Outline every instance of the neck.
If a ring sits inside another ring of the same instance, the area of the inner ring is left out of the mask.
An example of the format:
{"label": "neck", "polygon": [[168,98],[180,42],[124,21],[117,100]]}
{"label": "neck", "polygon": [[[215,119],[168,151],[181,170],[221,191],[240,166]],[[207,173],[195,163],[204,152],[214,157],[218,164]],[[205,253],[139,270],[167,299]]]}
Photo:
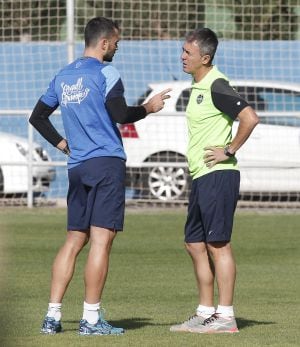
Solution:
{"label": "neck", "polygon": [[103,57],[94,50],[88,49],[88,48],[84,50],[84,52],[83,56],[85,57],[89,57],[94,58],[100,61],[101,62],[103,62]]}
{"label": "neck", "polygon": [[204,66],[196,72],[194,76],[193,77],[195,81],[196,82],[198,83],[199,82],[204,78],[213,67],[213,65],[209,65],[211,66]]}

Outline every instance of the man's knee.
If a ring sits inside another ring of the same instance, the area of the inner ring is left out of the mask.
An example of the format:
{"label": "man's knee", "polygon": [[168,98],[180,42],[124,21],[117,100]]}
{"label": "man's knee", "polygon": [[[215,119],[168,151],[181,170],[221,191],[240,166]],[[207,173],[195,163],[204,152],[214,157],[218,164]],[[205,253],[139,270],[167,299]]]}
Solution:
{"label": "man's knee", "polygon": [[117,233],[115,230],[111,229],[103,228],[92,226],[91,227],[91,233],[90,238],[91,244],[101,248],[107,248],[109,249],[111,247],[115,237],[116,237]]}
{"label": "man's knee", "polygon": [[194,246],[193,248],[193,243],[184,242],[186,243],[184,243],[186,251],[187,251],[190,255],[192,251],[193,253]]}
{"label": "man's knee", "polygon": [[71,250],[75,252],[80,252],[84,246],[88,243],[89,239],[89,237],[87,233],[74,231],[68,231],[67,237],[65,245]]}
{"label": "man's knee", "polygon": [[188,243],[190,242],[185,242],[185,247],[188,253],[192,256],[196,255],[203,252],[207,252],[206,245],[204,242],[196,242]]}
{"label": "man's knee", "polygon": [[231,245],[230,242],[212,242],[207,244],[207,248],[210,255],[214,257],[221,256],[231,255],[232,253]]}

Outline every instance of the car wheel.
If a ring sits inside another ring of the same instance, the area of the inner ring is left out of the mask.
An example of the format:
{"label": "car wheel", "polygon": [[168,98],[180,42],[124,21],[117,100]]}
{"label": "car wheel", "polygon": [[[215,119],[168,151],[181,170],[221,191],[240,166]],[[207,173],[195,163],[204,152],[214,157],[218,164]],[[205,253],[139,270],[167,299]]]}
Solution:
{"label": "car wheel", "polygon": [[[154,155],[147,159],[146,162],[158,162],[155,166],[142,169],[142,198],[157,199],[163,201],[170,201],[187,199],[188,193],[190,186],[190,178],[188,172],[187,167],[183,166],[174,166],[164,165],[163,163],[183,163],[186,161],[184,156],[171,152],[162,152]],[[159,164],[160,161],[162,164]]]}

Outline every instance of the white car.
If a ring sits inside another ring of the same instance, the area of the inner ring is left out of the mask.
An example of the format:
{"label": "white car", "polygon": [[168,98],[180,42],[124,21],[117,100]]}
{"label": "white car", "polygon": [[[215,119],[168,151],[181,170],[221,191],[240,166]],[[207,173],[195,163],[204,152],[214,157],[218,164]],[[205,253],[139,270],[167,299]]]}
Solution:
{"label": "white car", "polygon": [[[300,196],[300,85],[270,81],[251,81],[237,80],[230,83],[255,109],[260,117],[260,122],[244,145],[237,153],[241,175],[241,195],[245,197],[250,196]],[[187,148],[187,128],[185,116],[185,112],[191,85],[190,81],[172,81],[150,84],[149,89],[139,101],[139,105],[158,92],[171,87],[171,98],[166,100],[164,109],[158,113],[147,116],[144,120],[131,124],[121,125],[120,128],[127,156],[127,186],[135,189],[135,197],[157,199],[165,201],[186,199],[190,183],[185,157]],[[236,120],[233,127],[233,133],[236,131],[238,124]]]}
{"label": "white car", "polygon": [[[28,158],[28,149],[29,147],[27,139],[7,133],[0,132],[0,197],[9,197],[21,195],[26,195],[28,188],[28,169],[26,165]],[[41,166],[33,166],[33,190],[35,194],[41,194],[49,189],[50,182],[55,179],[55,169],[49,165],[45,165]],[[34,142],[33,147],[33,159],[34,163],[48,162],[51,160],[48,154],[41,146]]]}

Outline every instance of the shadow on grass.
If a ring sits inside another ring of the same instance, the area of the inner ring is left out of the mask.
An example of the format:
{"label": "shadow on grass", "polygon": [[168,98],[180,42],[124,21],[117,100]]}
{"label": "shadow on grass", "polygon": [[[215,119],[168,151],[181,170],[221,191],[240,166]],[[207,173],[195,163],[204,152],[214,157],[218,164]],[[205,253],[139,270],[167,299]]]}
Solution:
{"label": "shadow on grass", "polygon": [[[127,330],[134,330],[142,328],[146,326],[170,326],[178,323],[179,322],[163,323],[151,323],[152,319],[148,318],[134,317],[136,318],[132,318],[117,320],[110,320],[108,323],[116,327],[121,327]],[[276,324],[276,322],[251,320],[243,318],[236,318],[237,323],[239,330],[249,327],[260,325],[265,325]],[[78,321],[68,320],[70,321],[64,321],[64,323],[72,324],[76,324],[76,327],[68,329],[68,328],[63,331],[74,331],[78,330]]]}
{"label": "shadow on grass", "polygon": [[249,320],[244,318],[239,317],[241,318],[236,318],[238,328],[241,330],[245,328],[260,325],[267,325],[276,324],[276,322],[266,321]]}
{"label": "shadow on grass", "polygon": [[[125,319],[119,320],[110,320],[108,321],[112,326],[125,328],[123,329],[128,330],[134,330],[139,329],[145,326],[157,325],[161,325],[159,324],[154,324],[150,323],[151,319],[147,318],[136,318]],[[72,324],[76,324],[76,327],[71,329],[65,328],[62,330],[67,331],[74,331],[78,330],[78,321],[70,320],[65,320],[67,321],[63,321],[63,323]]]}

